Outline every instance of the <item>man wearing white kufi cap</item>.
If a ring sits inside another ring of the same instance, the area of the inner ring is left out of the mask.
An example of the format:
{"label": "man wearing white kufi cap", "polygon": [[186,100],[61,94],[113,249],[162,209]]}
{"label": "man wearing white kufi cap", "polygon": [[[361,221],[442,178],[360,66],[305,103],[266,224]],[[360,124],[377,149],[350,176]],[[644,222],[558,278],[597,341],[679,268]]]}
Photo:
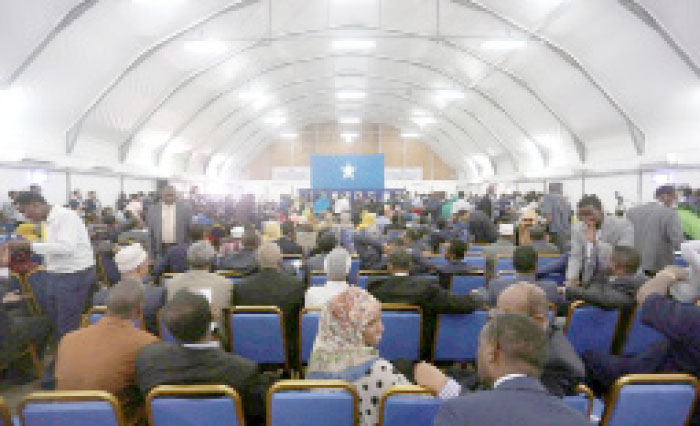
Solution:
{"label": "man wearing white kufi cap", "polygon": [[491,244],[483,249],[483,254],[486,259],[486,268],[485,273],[488,279],[489,279],[495,276],[495,268],[498,256],[512,257],[515,248],[514,241],[514,224],[510,223],[502,223],[498,225],[498,231],[499,235],[498,239],[495,243]]}

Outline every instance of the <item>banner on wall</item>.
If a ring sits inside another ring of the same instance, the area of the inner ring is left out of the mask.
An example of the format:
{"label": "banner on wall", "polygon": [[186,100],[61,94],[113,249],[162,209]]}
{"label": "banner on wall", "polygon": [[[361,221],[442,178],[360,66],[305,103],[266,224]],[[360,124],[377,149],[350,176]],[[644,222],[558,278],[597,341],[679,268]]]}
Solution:
{"label": "banner on wall", "polygon": [[315,190],[328,189],[337,190],[383,189],[385,184],[384,167],[384,154],[374,154],[372,155],[311,155],[311,187]]}

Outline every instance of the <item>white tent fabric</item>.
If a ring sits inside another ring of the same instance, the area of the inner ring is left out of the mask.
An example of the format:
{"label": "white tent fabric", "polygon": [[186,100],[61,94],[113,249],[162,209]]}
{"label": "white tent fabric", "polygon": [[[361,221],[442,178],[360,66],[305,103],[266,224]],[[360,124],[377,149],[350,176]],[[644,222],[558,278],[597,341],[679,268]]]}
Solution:
{"label": "white tent fabric", "polygon": [[[67,0],[57,2],[10,0],[0,3],[0,145],[6,162],[25,158],[51,161],[60,166],[108,167],[116,171],[152,172],[159,175],[209,174],[224,177],[250,160],[283,132],[294,132],[306,124],[333,121],[349,111],[371,121],[393,124],[405,132],[419,132],[435,151],[467,181],[496,176],[543,176],[581,170],[625,169],[658,162],[700,162],[700,2],[693,0],[320,0]],[[339,92],[364,92],[363,99],[339,99]]]}

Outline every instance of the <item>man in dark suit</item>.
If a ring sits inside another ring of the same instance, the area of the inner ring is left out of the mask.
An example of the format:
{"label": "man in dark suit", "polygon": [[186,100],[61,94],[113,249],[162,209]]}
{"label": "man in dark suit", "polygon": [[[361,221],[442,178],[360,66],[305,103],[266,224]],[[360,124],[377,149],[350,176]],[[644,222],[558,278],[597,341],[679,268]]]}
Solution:
{"label": "man in dark suit", "polygon": [[454,275],[466,274],[468,272],[476,270],[477,268],[467,263],[464,258],[466,253],[468,250],[468,244],[461,240],[455,239],[450,241],[445,256],[447,263],[440,265],[436,268],[439,275],[439,285],[444,289],[449,290]]}
{"label": "man in dark suit", "polygon": [[487,216],[482,210],[476,210],[466,214],[465,219],[469,221],[468,228],[470,235],[472,235],[475,243],[493,243],[497,240],[498,236],[497,228],[489,216]]}
{"label": "man in dark suit", "polygon": [[256,252],[260,241],[259,237],[254,229],[246,230],[242,238],[242,248],[239,252],[228,255],[221,259],[219,266],[222,269],[238,271],[245,275],[251,274],[257,270],[257,256]]}
{"label": "man in dark suit", "polygon": [[285,326],[285,332],[287,339],[287,348],[291,365],[296,365],[297,327],[299,310],[303,305],[305,289],[303,284],[294,276],[282,271],[282,255],[278,245],[272,242],[267,242],[262,244],[258,250],[258,264],[260,268],[259,272],[248,277],[238,284],[233,286],[231,301],[231,306],[241,305],[252,306],[277,306],[283,311]]}
{"label": "man in dark suit", "polygon": [[[700,306],[678,302],[667,296],[669,289],[677,280],[674,268],[668,267],[644,284],[637,293],[636,299],[639,305],[642,323],[663,334],[666,339],[651,345],[646,351],[632,357],[618,356],[596,351],[587,351],[582,354],[586,366],[587,380],[593,391],[602,394],[608,391],[616,380],[624,375],[662,372],[666,373],[679,372],[700,376]],[[700,424],[700,408],[696,409],[690,424]]]}
{"label": "man in dark suit", "polygon": [[184,273],[187,269],[187,251],[192,243],[204,240],[206,235],[206,226],[198,224],[193,224],[189,230],[189,241],[168,248],[167,252],[159,260],[153,271],[153,276],[158,277],[164,273]]}
{"label": "man in dark suit", "polygon": [[516,277],[501,277],[491,280],[488,285],[489,300],[490,306],[495,306],[498,297],[504,289],[513,284],[519,282],[527,282],[535,284],[545,292],[549,301],[556,304],[561,303],[562,299],[557,292],[557,286],[556,282],[548,280],[536,280],[536,274],[538,259],[538,255],[532,246],[520,246],[515,248],[513,255],[513,262],[516,272]]}
{"label": "man in dark suit", "polygon": [[402,249],[397,249],[388,257],[389,278],[370,282],[367,290],[381,302],[386,303],[406,303],[420,306],[423,313],[423,321],[421,357],[425,359],[429,357],[433,341],[433,335],[435,327],[436,315],[440,313],[470,313],[481,305],[480,300],[470,295],[455,295],[442,288],[432,280],[422,277],[408,276],[411,265],[411,255]]}
{"label": "man in dark suit", "polygon": [[302,254],[303,252],[302,247],[294,241],[294,237],[295,231],[293,222],[287,221],[282,224],[281,229],[282,233],[282,237],[276,241],[280,248],[283,254]]}
{"label": "man in dark suit", "polygon": [[636,304],[635,297],[638,290],[646,281],[647,277],[639,273],[640,259],[639,253],[634,248],[625,246],[616,246],[613,250],[611,258],[611,275],[608,280],[595,281],[584,287],[563,287],[559,290],[564,293],[567,301],[582,300],[605,309],[631,308]]}
{"label": "man in dark suit", "polygon": [[167,185],[161,189],[161,202],[150,207],[147,211],[147,221],[151,243],[150,246],[153,254],[157,256],[166,253],[169,247],[188,242],[189,238],[189,228],[191,224],[193,216],[189,203],[177,200],[175,188],[171,185]]}
{"label": "man in dark suit", "polygon": [[558,399],[550,395],[539,380],[547,355],[547,337],[541,326],[528,316],[517,314],[499,314],[492,318],[482,329],[479,341],[478,360],[478,373],[480,380],[492,390],[474,392],[465,396],[443,402],[434,421],[434,426],[472,425],[532,426],[583,426],[589,424],[583,415],[568,407]]}
{"label": "man in dark suit", "polygon": [[182,289],[165,307],[162,318],[177,342],[173,344],[161,342],[147,346],[139,351],[136,361],[136,377],[139,388],[144,398],[153,387],[161,385],[185,385],[218,383],[225,384],[235,389],[242,398],[246,424],[255,425],[263,425],[265,416],[264,401],[270,382],[267,378],[259,373],[256,363],[245,358],[225,352],[219,346],[219,342],[211,338],[209,331],[212,318],[210,306],[205,297]]}
{"label": "man in dark suit", "polygon": [[326,255],[336,247],[337,242],[335,235],[332,232],[328,231],[321,234],[318,240],[317,247],[315,254],[307,259],[306,264],[309,272],[314,271],[324,271],[324,264]]}

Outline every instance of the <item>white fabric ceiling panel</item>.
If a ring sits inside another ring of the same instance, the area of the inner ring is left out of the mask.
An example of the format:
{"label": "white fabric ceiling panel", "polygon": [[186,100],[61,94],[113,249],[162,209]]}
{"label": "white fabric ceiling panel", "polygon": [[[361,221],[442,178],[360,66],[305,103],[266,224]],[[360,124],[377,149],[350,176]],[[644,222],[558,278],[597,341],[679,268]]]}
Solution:
{"label": "white fabric ceiling panel", "polygon": [[658,20],[665,29],[669,31],[671,35],[682,48],[686,52],[690,55],[696,64],[700,64],[700,43],[697,42],[700,37],[700,29],[697,24],[697,20],[700,15],[700,3],[696,0],[674,0],[671,7],[668,0],[637,0],[637,2],[645,6],[653,17]]}

